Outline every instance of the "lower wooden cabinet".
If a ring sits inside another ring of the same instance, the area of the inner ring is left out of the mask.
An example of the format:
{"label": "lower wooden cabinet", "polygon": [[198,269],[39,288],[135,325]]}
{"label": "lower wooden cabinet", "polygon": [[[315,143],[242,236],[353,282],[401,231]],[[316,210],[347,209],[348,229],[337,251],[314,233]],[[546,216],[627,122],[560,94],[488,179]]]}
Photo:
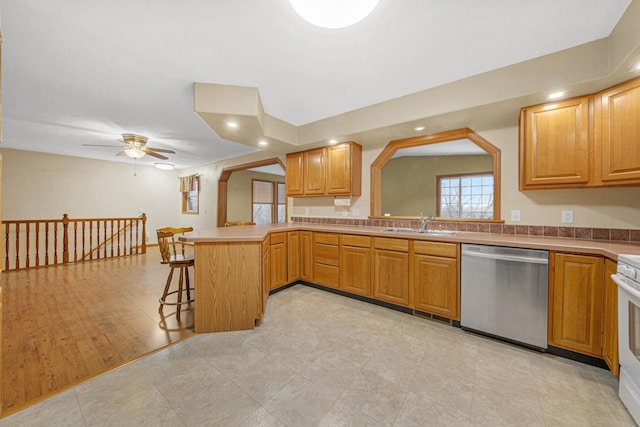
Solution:
{"label": "lower wooden cabinet", "polygon": [[371,238],[367,236],[360,236],[342,235],[340,249],[340,288],[344,291],[366,296],[372,296],[371,277]]}
{"label": "lower wooden cabinet", "polygon": [[602,352],[603,289],[603,274],[604,260],[600,257],[555,253],[553,257],[553,268],[549,292],[550,302],[549,306],[550,318],[549,345],[601,358]]}
{"label": "lower wooden cabinet", "polygon": [[313,236],[312,232],[308,231],[300,231],[300,278],[301,280],[310,282],[313,281]]}
{"label": "lower wooden cabinet", "polygon": [[271,289],[275,289],[286,284],[287,282],[287,257],[286,232],[276,233],[271,234]]}
{"label": "lower wooden cabinet", "polygon": [[618,287],[610,276],[616,273],[616,263],[606,258],[604,270],[604,298],[603,307],[604,311],[603,328],[602,356],[612,373],[617,377],[619,376],[619,361],[618,338]]}
{"label": "lower wooden cabinet", "polygon": [[271,261],[270,240],[270,236],[266,236],[268,237],[263,241],[262,246],[262,288],[263,300],[262,302],[263,314],[266,307],[266,303],[269,293],[271,289]]}
{"label": "lower wooden cabinet", "polygon": [[409,265],[408,240],[401,239],[383,238],[374,237],[373,262],[373,294],[374,298],[384,301],[403,306],[409,306]]}
{"label": "lower wooden cabinet", "polygon": [[459,305],[458,263],[456,259],[416,254],[412,260],[412,278],[414,293],[414,302],[413,307],[418,310],[456,320],[460,320]]}
{"label": "lower wooden cabinet", "polygon": [[293,231],[291,232],[287,232],[287,283],[291,283],[300,279],[300,264],[301,260],[300,241],[300,231]]}
{"label": "lower wooden cabinet", "polygon": [[335,288],[339,287],[340,278],[339,257],[339,235],[326,233],[314,233],[313,240],[313,281],[318,284]]}

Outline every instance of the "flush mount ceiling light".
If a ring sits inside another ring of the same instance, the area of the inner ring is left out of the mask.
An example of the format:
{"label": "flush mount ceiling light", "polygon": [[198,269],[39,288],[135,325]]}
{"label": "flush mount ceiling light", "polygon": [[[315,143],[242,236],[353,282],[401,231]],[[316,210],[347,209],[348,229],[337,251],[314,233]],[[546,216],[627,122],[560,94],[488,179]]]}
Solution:
{"label": "flush mount ceiling light", "polygon": [[421,131],[425,129],[425,126],[417,126],[413,128],[415,129],[413,130],[417,131]]}
{"label": "flush mount ceiling light", "polygon": [[261,146],[265,146],[268,145],[267,141],[263,140],[261,140],[257,143]]}
{"label": "flush mount ceiling light", "polygon": [[229,128],[237,128],[238,126],[238,124],[236,122],[230,121],[226,123]]}
{"label": "flush mount ceiling light", "polygon": [[564,96],[566,92],[562,91],[556,91],[558,92],[554,92],[548,95],[548,99],[552,100],[553,99],[558,99]]}
{"label": "flush mount ceiling light", "polygon": [[165,163],[156,163],[154,164],[156,168],[164,170],[170,170],[174,169],[175,166],[173,164]]}
{"label": "flush mount ceiling light", "polygon": [[333,29],[343,28],[354,24],[360,21],[369,15],[377,5],[380,0],[289,0],[292,7],[302,18],[314,25],[319,27]]}
{"label": "flush mount ceiling light", "polygon": [[332,145],[338,144],[336,143],[339,142],[335,139],[331,139],[327,142]]}

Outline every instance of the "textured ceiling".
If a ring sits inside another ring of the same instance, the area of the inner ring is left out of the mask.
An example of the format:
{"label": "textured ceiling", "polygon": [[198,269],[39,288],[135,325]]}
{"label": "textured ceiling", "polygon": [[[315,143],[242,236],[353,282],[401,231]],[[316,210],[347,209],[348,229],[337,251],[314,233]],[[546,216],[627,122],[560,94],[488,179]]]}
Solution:
{"label": "textured ceiling", "polygon": [[[149,146],[176,150],[169,161],[183,168],[256,151],[251,147],[220,139],[193,111],[193,82],[202,82],[257,87],[266,113],[299,126],[609,36],[631,0],[447,0],[382,0],[370,16],[353,27],[337,30],[317,29],[299,18],[286,0],[191,0],[187,2],[152,0],[93,2],[78,0],[26,0],[1,2],[1,19],[3,40],[2,69],[3,147],[121,161],[132,160],[115,156],[117,149],[81,146],[114,142],[122,132],[139,133],[149,137]],[[155,160],[147,156],[138,162],[152,164]]]}

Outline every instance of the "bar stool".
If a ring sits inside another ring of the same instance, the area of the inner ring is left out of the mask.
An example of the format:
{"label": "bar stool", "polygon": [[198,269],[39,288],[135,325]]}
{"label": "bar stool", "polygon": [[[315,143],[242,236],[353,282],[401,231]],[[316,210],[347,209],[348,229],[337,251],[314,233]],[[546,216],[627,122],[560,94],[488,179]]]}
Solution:
{"label": "bar stool", "polygon": [[[192,231],[193,227],[180,228],[167,227],[156,230],[161,256],[161,264],[169,264],[170,270],[162,296],[159,300],[159,310],[161,313],[165,305],[176,305],[176,319],[180,320],[181,305],[189,304],[195,300],[191,296],[191,292],[195,289],[190,287],[188,267],[194,267],[194,260],[193,256],[185,256],[184,242],[176,242],[174,235]],[[178,285],[176,290],[170,291],[171,284],[175,268],[180,270]],[[167,297],[174,294],[177,294],[175,302],[168,302]],[[186,292],[186,300],[183,300],[183,293]],[[180,251],[176,248],[180,245]]]}

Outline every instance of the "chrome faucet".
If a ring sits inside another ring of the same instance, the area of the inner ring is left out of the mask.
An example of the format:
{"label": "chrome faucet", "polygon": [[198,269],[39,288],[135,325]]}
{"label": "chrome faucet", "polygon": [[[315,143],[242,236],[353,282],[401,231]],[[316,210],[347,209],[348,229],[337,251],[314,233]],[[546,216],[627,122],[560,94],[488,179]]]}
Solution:
{"label": "chrome faucet", "polygon": [[420,216],[420,222],[419,231],[422,232],[426,232],[427,228],[427,224],[431,221],[435,219],[435,217],[431,216],[427,216],[426,219],[421,211]]}

